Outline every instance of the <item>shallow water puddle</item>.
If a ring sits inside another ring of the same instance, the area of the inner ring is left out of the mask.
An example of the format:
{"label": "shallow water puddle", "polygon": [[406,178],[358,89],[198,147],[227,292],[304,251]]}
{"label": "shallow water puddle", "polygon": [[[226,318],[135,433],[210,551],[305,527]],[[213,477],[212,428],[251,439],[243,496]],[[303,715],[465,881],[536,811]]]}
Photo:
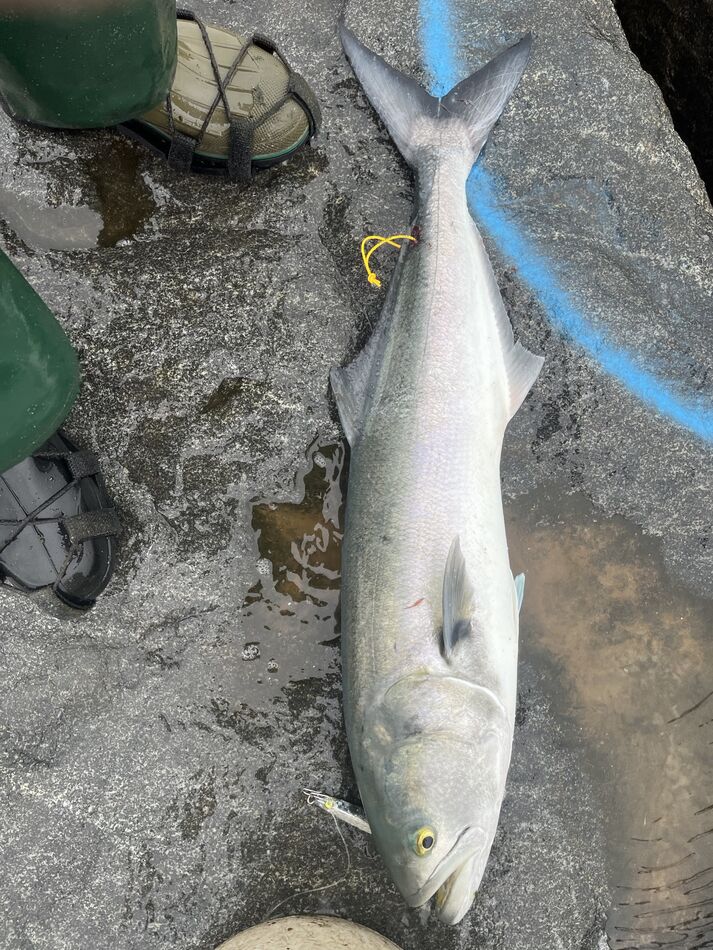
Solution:
{"label": "shallow water puddle", "polygon": [[713,947],[713,605],[670,580],[663,565],[659,543],[622,518],[604,518],[582,497],[552,491],[528,495],[507,506],[507,520],[513,569],[528,572],[520,639],[522,653],[551,667],[550,693],[554,711],[569,725],[571,741],[580,746],[596,783],[607,822],[612,904],[607,927],[611,948]]}
{"label": "shallow water puddle", "polygon": [[[522,656],[545,673],[552,710],[595,788],[606,826],[611,904],[606,917],[610,950],[670,947],[713,948],[713,605],[670,580],[664,567],[659,544],[623,518],[602,516],[584,497],[554,487],[526,495],[505,505],[512,566],[527,575],[520,639]],[[244,615],[255,633],[256,649],[279,668],[266,676],[279,689],[312,673],[338,670],[337,649],[340,546],[343,526],[344,452],[342,445],[313,443],[297,483],[300,501],[283,503],[258,502],[252,510],[260,557],[260,579],[245,598]]]}
{"label": "shallow water puddle", "polygon": [[317,439],[307,451],[305,465],[298,474],[296,488],[299,502],[257,501],[253,506],[252,521],[260,557],[257,563],[259,579],[246,595],[242,609],[243,625],[252,639],[246,641],[243,659],[261,660],[269,681],[277,685],[335,669],[338,664],[338,610],[340,583],[340,564],[344,497],[342,479],[345,452],[341,443],[321,444]]}
{"label": "shallow water puddle", "polygon": [[44,201],[35,200],[0,183],[0,216],[28,247],[64,250],[70,250],[95,247],[103,225],[102,217],[95,211],[87,207],[65,204],[51,206]]}
{"label": "shallow water puddle", "polygon": [[98,238],[99,246],[110,247],[137,234],[156,210],[156,203],[148,186],[140,175],[141,153],[139,148],[117,137],[101,155],[88,165],[88,173],[95,186],[100,204],[103,226]]}
{"label": "shallow water puddle", "polygon": [[343,497],[340,479],[344,458],[344,448],[339,444],[320,445],[316,442],[308,451],[307,455],[311,468],[301,477],[303,497],[298,503],[261,503],[253,507],[253,527],[256,531],[261,556],[271,562],[274,587],[277,592],[297,602],[310,601],[317,606],[326,607],[340,587],[341,530]]}

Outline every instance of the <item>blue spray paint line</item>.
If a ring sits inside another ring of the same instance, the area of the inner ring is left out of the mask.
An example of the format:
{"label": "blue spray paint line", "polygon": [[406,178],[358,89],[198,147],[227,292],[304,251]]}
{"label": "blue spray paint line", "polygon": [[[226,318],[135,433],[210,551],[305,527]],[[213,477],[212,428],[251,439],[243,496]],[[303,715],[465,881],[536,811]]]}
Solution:
{"label": "blue spray paint line", "polygon": [[452,40],[454,33],[451,13],[446,0],[421,0],[420,8],[421,20],[422,46],[427,69],[432,79],[430,94],[440,97],[445,96],[462,76],[455,54]]}
{"label": "blue spray paint line", "polygon": [[[662,414],[706,441],[713,442],[713,408],[701,400],[688,399],[675,392],[670,385],[655,374],[641,367],[635,357],[609,339],[605,333],[592,325],[559,284],[548,263],[504,212],[498,202],[495,180],[484,168],[476,165],[468,179],[467,190],[470,210],[495,241],[501,252],[517,266],[519,275],[534,293],[553,325],[586,351],[608,373],[619,381],[635,396]],[[422,42],[426,67],[432,77],[431,93],[437,96],[445,95],[462,76],[454,46],[453,16],[447,0],[421,0]]]}

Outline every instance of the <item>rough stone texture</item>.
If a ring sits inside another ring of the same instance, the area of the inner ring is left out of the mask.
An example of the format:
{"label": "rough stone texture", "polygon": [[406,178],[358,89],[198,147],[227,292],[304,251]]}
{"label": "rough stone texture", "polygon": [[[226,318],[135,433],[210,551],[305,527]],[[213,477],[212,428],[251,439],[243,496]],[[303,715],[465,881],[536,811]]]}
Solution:
{"label": "rough stone texture", "polygon": [[[241,190],[221,181],[179,177],[110,132],[52,136],[0,122],[1,188],[20,199],[25,231],[2,226],[3,245],[66,326],[81,355],[85,385],[67,428],[88,446],[99,450],[126,528],[117,579],[89,617],[70,619],[0,591],[0,802],[0,926],[6,950],[155,949],[208,950],[273,910],[338,913],[370,926],[408,950],[600,948],[609,890],[601,789],[588,766],[582,738],[549,701],[557,671],[527,651],[526,623],[515,753],[498,839],[476,908],[459,929],[445,929],[425,910],[406,909],[365,839],[347,830],[350,870],[334,826],[300,799],[302,784],[354,796],[340,714],[336,565],[339,537],[339,432],[327,388],[327,370],[353,353],[375,320],[382,298],[365,284],[357,244],[365,233],[391,233],[409,220],[412,181],[361,93],[337,46],[333,4],[203,2],[194,7],[219,23],[271,33],[319,93],[326,127],[317,145]],[[675,134],[659,91],[630,52],[609,0],[503,0],[485,5],[463,0],[453,9],[464,62],[475,64],[530,27],[538,37],[534,61],[484,156],[511,217],[532,237],[587,317],[685,392],[710,393],[709,258],[713,216],[688,153]],[[489,241],[517,333],[548,360],[540,382],[509,431],[504,450],[504,490],[512,497],[544,484],[587,494],[604,514],[619,512],[662,541],[665,560],[680,582],[712,594],[709,447],[648,409],[552,327],[546,314]],[[407,71],[422,71],[418,29],[411,3],[368,0],[351,11],[350,22],[365,40]],[[94,211],[104,219],[97,247]]]}
{"label": "rough stone texture", "polygon": [[710,117],[713,107],[713,47],[711,43],[713,28],[713,1],[704,0],[614,0],[616,9],[632,48],[639,58],[643,67],[652,75],[661,89],[672,116],[676,129],[688,146],[709,194],[713,195],[713,128]]}

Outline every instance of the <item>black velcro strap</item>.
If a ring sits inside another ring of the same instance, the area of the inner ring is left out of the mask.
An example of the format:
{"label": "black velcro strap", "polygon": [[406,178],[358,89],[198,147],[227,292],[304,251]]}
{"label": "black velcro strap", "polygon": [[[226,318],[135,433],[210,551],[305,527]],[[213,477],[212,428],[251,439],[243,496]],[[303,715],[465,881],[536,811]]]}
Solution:
{"label": "black velcro strap", "polygon": [[96,455],[89,451],[78,451],[68,454],[65,459],[71,475],[74,480],[79,480],[83,478],[95,475],[100,472],[100,464]]}
{"label": "black velcro strap", "polygon": [[175,131],[173,135],[171,142],[167,159],[169,166],[179,171],[187,172],[191,170],[192,166],[196,143],[195,139],[183,133]]}
{"label": "black velcro strap", "polygon": [[73,546],[94,538],[116,535],[120,533],[121,526],[115,508],[104,508],[85,512],[65,518],[62,523]]}
{"label": "black velcro strap", "polygon": [[250,181],[252,170],[252,143],[254,127],[252,120],[237,116],[231,116],[230,123],[228,154],[228,174],[231,180],[242,182]]}
{"label": "black velcro strap", "polygon": [[280,59],[287,65],[285,60],[274,41],[270,38],[259,32],[252,33],[252,43],[266,50],[271,54],[277,54]]}
{"label": "black velcro strap", "polygon": [[309,86],[302,76],[297,73],[291,72],[288,83],[288,91],[298,102],[303,108],[307,116],[309,123],[309,130],[310,138],[314,136],[319,130],[322,120],[321,111],[317,100]]}

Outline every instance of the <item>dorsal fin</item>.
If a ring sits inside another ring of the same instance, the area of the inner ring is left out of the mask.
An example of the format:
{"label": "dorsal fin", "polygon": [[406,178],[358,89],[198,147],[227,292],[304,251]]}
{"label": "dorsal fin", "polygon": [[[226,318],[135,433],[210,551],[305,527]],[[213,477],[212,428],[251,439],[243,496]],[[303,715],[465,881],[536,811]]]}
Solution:
{"label": "dorsal fin", "polygon": [[383,342],[385,321],[383,315],[379,323],[361,352],[351,363],[344,367],[330,369],[330,380],[342,426],[349,443],[352,447],[361,429],[372,369]]}
{"label": "dorsal fin", "polygon": [[370,366],[368,362],[364,365],[363,352],[351,364],[342,368],[332,368],[330,372],[330,380],[343,430],[349,444],[353,446],[360,429],[365,395]]}
{"label": "dorsal fin", "polygon": [[473,632],[474,589],[468,575],[466,563],[460,547],[459,537],[456,535],[451,545],[446,562],[443,587],[443,650],[446,660],[450,658],[457,643]]}

